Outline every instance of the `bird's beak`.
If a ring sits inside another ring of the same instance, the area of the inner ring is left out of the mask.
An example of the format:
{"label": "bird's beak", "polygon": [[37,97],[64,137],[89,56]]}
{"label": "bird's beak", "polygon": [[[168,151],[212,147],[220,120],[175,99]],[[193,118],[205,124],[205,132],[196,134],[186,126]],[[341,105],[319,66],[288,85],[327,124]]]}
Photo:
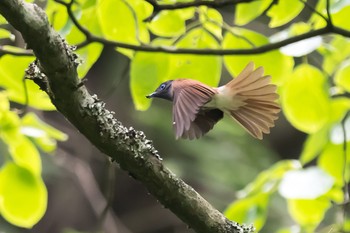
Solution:
{"label": "bird's beak", "polygon": [[154,92],[146,96],[146,98],[151,98],[155,96],[156,92]]}

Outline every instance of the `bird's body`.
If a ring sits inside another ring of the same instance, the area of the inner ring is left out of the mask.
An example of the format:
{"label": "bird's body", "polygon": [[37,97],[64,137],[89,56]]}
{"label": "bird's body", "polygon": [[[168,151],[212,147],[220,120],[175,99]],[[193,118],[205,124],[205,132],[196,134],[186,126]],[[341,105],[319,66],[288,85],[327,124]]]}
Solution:
{"label": "bird's body", "polygon": [[276,86],[270,83],[270,76],[263,76],[263,68],[260,67],[254,70],[254,65],[251,61],[247,66],[237,77],[225,85],[216,88],[207,86],[207,85],[195,80],[187,79],[170,80],[161,84],[156,91],[147,97],[150,98],[155,97],[162,98],[173,101],[173,123],[177,139],[181,137],[190,139],[199,138],[213,128],[218,121],[223,118],[224,114],[229,116],[237,122],[255,138],[262,139],[263,133],[270,133],[270,128],[274,126],[274,122],[278,117],[277,115],[280,110],[279,105],[275,102],[278,98],[278,94],[276,94]]}

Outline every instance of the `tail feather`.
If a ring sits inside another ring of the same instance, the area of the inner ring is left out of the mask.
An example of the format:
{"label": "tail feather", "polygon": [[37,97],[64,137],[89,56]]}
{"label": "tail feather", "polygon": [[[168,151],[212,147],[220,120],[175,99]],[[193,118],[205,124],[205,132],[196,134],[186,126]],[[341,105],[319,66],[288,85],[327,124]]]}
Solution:
{"label": "tail feather", "polygon": [[242,72],[225,86],[235,93],[234,98],[242,99],[243,105],[237,108],[229,111],[229,113],[235,121],[245,128],[254,138],[262,139],[263,133],[267,134],[270,133],[270,128],[274,126],[274,122],[278,117],[280,110],[279,104],[275,102],[279,97],[279,96],[276,92],[277,87],[270,83],[271,76],[263,76],[264,70],[261,66],[254,70],[254,63],[250,62]]}

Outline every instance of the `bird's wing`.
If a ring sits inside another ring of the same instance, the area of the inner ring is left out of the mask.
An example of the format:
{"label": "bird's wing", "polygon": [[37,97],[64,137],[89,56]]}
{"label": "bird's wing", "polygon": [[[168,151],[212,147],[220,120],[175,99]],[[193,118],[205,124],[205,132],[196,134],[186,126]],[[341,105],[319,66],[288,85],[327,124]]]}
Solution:
{"label": "bird's wing", "polygon": [[217,109],[200,109],[196,116],[195,121],[191,122],[190,126],[188,130],[184,131],[181,137],[183,138],[192,140],[193,139],[199,138],[206,133],[211,130],[218,121],[223,118],[224,113],[221,110]]}
{"label": "bird's wing", "polygon": [[194,80],[185,79],[181,79],[173,82],[172,86],[174,95],[173,106],[173,121],[174,127],[176,134],[176,138],[185,137],[185,138],[189,137],[189,130],[198,127],[192,125],[195,120],[200,109],[203,105],[211,100],[216,91],[212,88],[204,84]]}

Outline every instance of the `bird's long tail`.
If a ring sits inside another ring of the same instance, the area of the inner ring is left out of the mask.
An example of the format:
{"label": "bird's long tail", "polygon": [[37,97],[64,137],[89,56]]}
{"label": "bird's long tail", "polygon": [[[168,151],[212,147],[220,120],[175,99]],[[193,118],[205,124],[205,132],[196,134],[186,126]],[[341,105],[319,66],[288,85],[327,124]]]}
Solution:
{"label": "bird's long tail", "polygon": [[234,110],[228,110],[231,117],[236,121],[254,137],[260,139],[263,137],[263,133],[267,134],[270,132],[270,128],[274,126],[274,122],[278,117],[280,110],[279,104],[275,102],[279,96],[276,92],[276,86],[270,83],[271,76],[263,76],[264,70],[261,66],[254,70],[254,63],[250,62],[240,74],[234,79],[224,86],[235,93],[233,98],[240,98],[243,102],[242,106]]}

